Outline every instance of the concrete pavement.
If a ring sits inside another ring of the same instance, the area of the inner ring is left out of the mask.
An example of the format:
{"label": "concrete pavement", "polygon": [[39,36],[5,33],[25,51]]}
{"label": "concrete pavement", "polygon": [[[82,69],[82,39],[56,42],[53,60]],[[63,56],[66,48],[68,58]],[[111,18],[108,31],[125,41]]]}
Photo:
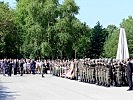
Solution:
{"label": "concrete pavement", "polygon": [[129,88],[127,87],[113,87],[105,88],[107,87],[98,86],[94,84],[84,83],[76,81],[63,78],[57,77],[50,75],[45,75],[45,78],[42,78],[41,75],[25,75],[21,77],[20,75],[9,77],[8,76],[4,77],[5,76],[0,75],[0,100],[133,100],[133,91],[125,91]]}

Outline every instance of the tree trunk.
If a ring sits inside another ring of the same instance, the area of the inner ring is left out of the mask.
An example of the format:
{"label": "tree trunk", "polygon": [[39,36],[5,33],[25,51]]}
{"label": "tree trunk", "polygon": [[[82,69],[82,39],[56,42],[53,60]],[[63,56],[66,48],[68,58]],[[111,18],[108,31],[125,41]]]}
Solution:
{"label": "tree trunk", "polygon": [[62,50],[60,50],[60,56],[62,60],[62,55],[63,57],[62,53]]}
{"label": "tree trunk", "polygon": [[75,60],[76,58],[76,52],[78,51],[74,50],[75,52]]}

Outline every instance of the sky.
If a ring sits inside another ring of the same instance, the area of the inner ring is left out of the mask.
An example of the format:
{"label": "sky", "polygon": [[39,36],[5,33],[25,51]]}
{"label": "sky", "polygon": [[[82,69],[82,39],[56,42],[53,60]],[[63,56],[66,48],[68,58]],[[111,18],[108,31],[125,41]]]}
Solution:
{"label": "sky", "polygon": [[[133,16],[133,0],[75,0],[80,9],[79,10],[79,14],[75,16],[82,21],[80,22],[85,22],[89,27],[93,28],[96,24],[99,21],[103,27],[106,27],[111,24],[112,26],[112,24],[117,26],[118,28],[119,26],[119,25],[122,21],[124,18],[128,18],[128,16]],[[9,4],[11,7],[15,7],[16,3],[15,0],[0,0],[0,1],[9,2]]]}

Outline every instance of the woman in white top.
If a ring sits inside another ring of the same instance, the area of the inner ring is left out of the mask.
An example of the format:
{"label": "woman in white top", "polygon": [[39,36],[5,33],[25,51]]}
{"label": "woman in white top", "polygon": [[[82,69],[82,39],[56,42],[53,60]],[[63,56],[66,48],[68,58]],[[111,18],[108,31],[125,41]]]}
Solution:
{"label": "woman in white top", "polygon": [[28,60],[27,63],[27,68],[26,66],[27,69],[26,70],[27,74],[30,74],[31,72],[30,64],[30,60]]}

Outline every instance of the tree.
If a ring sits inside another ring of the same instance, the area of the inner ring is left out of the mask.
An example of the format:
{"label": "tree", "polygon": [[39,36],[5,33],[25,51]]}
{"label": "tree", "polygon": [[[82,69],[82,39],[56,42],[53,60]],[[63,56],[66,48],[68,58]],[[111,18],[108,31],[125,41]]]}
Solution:
{"label": "tree", "polygon": [[[75,0],[66,0],[61,4],[59,4],[59,0],[31,0],[17,0],[18,4],[17,3],[16,16],[16,22],[18,26],[19,33],[21,37],[22,42],[22,46],[20,46],[20,50],[24,57],[29,58],[39,58],[37,57],[45,58],[45,57],[54,59],[59,58],[73,58],[86,57],[87,53],[90,49],[91,42],[92,42],[90,38],[91,34],[91,29],[85,24],[87,23],[83,23],[76,18],[75,15],[78,14],[79,7],[76,5]],[[106,30],[102,29],[102,33]],[[100,40],[102,41],[101,44],[105,40]],[[99,51],[102,52],[102,51],[103,50]]]}
{"label": "tree", "polygon": [[129,50],[129,54],[131,54],[128,56],[133,57],[133,44],[132,46],[133,42],[133,20],[132,16],[130,16],[126,19],[123,19],[122,23],[119,25],[124,28],[125,28],[127,39],[128,46]]}
{"label": "tree", "polygon": [[2,58],[4,57],[11,58],[9,57],[16,58],[18,53],[19,53],[18,47],[19,41],[19,36],[17,32],[16,25],[14,22],[14,18],[15,14],[14,10],[13,10],[10,8],[9,8],[8,4],[4,3],[5,2],[0,2],[0,57]]}
{"label": "tree", "polygon": [[59,5],[58,9],[59,15],[57,22],[55,25],[56,37],[57,43],[56,41],[57,48],[57,52],[60,56],[60,58],[65,58],[63,57],[72,58],[73,48],[72,50],[73,40],[73,36],[76,35],[74,31],[73,30],[73,24],[75,23],[73,23],[76,18],[75,17],[76,14],[78,14],[78,9],[79,9],[74,0],[64,0],[64,2],[63,3]]}
{"label": "tree", "polygon": [[75,20],[73,23],[73,31],[74,35],[73,33],[73,39],[71,40],[75,40],[73,42],[73,46],[72,47],[75,52],[75,59],[76,57],[79,58],[86,57],[88,51],[87,51],[90,47],[90,41],[91,29],[85,24],[87,23],[81,23],[79,20]]}
{"label": "tree", "polygon": [[[23,53],[26,58],[30,57],[37,58],[41,56],[44,50],[42,49],[45,49],[41,47],[43,44],[44,43],[50,46],[50,42],[51,37],[50,37],[52,33],[51,32],[53,31],[49,31],[56,21],[56,19],[58,16],[56,15],[56,11],[58,3],[58,0],[41,0],[43,1],[37,0],[33,0],[35,1],[29,0],[20,0],[18,1],[17,10],[17,18],[20,28],[20,33],[22,34],[23,40],[23,44],[21,48],[21,53]],[[46,50],[48,55],[51,52],[47,50]]]}
{"label": "tree", "polygon": [[51,50],[52,50],[49,44],[47,43],[49,42],[42,42],[41,47],[41,53],[43,57],[47,57],[51,56],[50,53],[51,55]]}
{"label": "tree", "polygon": [[114,25],[108,25],[106,31],[107,29],[108,34],[109,34],[107,38],[106,37],[106,42],[104,44],[104,48],[103,57],[108,58],[115,58],[116,56],[118,44],[119,32],[118,28]]}
{"label": "tree", "polygon": [[87,55],[91,58],[98,58],[102,56],[103,49],[104,43],[106,39],[106,38],[108,35],[106,30],[101,27],[103,26],[101,26],[99,21],[96,26],[94,26],[93,30],[92,28],[91,40],[90,38],[91,43],[90,44],[89,55]]}

